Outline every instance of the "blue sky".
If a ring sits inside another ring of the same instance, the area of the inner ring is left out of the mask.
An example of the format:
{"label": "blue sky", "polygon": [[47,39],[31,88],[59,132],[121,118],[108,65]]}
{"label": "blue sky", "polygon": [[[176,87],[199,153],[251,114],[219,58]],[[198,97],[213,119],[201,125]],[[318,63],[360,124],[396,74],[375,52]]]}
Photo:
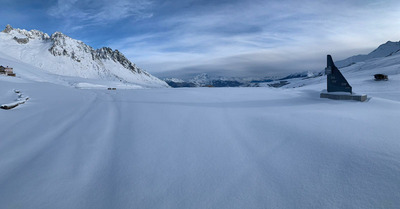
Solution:
{"label": "blue sky", "polygon": [[158,76],[172,76],[179,77],[204,72],[216,75],[256,77],[310,70],[320,70],[324,69],[326,53],[332,54],[335,60],[343,59],[354,54],[367,53],[388,40],[395,41],[400,40],[400,0],[350,0],[346,1],[320,0],[221,0],[217,1],[207,0],[112,0],[48,0],[38,1],[16,0],[0,0],[1,4],[0,12],[2,25],[10,24],[15,28],[37,29],[50,34],[58,30],[73,38],[81,40],[95,48],[106,46],[119,50],[140,67]]}

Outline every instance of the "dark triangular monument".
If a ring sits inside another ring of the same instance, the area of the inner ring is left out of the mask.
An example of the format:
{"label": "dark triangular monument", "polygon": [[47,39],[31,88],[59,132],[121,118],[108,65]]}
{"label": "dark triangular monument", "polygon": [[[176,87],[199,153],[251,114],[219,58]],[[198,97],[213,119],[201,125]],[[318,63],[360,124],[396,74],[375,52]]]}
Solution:
{"label": "dark triangular monument", "polygon": [[325,68],[325,72],[327,76],[327,91],[330,92],[347,92],[352,93],[352,88],[345,78],[335,65],[332,59],[331,55],[327,55],[327,67]]}
{"label": "dark triangular monument", "polygon": [[322,92],[321,91],[320,97],[322,98],[326,98],[340,100],[349,100],[366,101],[367,99],[367,95],[361,95],[355,94],[352,92],[352,88],[351,86],[339,70],[335,65],[331,56],[332,55],[327,55],[327,66],[325,69],[325,73],[327,76],[327,89]]}

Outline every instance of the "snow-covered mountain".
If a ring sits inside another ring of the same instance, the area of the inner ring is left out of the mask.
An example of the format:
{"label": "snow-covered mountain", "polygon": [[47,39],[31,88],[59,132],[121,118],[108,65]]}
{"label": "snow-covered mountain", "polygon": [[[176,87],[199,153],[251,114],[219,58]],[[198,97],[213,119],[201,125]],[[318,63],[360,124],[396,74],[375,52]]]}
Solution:
{"label": "snow-covered mountain", "polygon": [[[8,25],[5,30],[0,33],[0,48],[2,49],[0,53],[1,57],[10,57],[40,69],[48,73],[62,76],[75,77],[87,79],[111,81],[122,83],[133,84],[144,87],[167,87],[168,85],[163,81],[153,76],[147,72],[137,67],[131,62],[120,52],[107,47],[99,49],[94,49],[81,41],[73,39],[60,32],[56,32],[50,36],[43,32],[36,30],[29,31],[21,29],[15,29]],[[15,69],[18,74],[18,69]]]}
{"label": "snow-covered mountain", "polygon": [[340,68],[348,66],[358,62],[362,62],[363,61],[372,59],[377,58],[387,57],[395,54],[400,53],[400,42],[395,42],[389,41],[384,44],[381,45],[376,49],[370,53],[366,55],[359,55],[353,56],[343,60],[336,62],[336,66],[340,67]]}
{"label": "snow-covered mountain", "polygon": [[189,82],[193,83],[197,86],[202,86],[211,85],[211,80],[210,76],[206,73],[202,73],[197,75],[196,76],[189,80]]}
{"label": "snow-covered mountain", "polygon": [[209,75],[206,73],[201,73],[187,80],[184,80],[176,78],[168,78],[164,79],[165,82],[172,87],[176,88],[185,87],[231,87],[248,86],[248,82],[243,82],[242,79],[236,78],[218,77],[213,77]]}
{"label": "snow-covered mountain", "polygon": [[[322,73],[318,72],[305,71],[305,72],[296,73],[288,75],[284,77],[275,77],[277,76],[269,77],[262,77],[258,78],[250,77],[246,78],[238,77],[231,77],[211,76],[206,73],[198,74],[191,78],[186,80],[175,78],[165,78],[164,81],[168,83],[171,87],[177,88],[184,87],[260,87],[259,83],[263,83],[273,87],[282,87],[281,82],[280,81],[293,79],[298,78],[310,78],[317,77],[322,75]],[[278,86],[273,82],[278,82],[279,84]],[[286,82],[282,82],[286,84]]]}

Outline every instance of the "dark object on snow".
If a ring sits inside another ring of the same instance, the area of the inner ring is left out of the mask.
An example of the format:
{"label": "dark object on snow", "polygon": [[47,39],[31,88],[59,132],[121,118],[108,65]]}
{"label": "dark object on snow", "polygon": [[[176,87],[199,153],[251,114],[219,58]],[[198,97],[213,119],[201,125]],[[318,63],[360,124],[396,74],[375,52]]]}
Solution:
{"label": "dark object on snow", "polygon": [[15,104],[7,105],[1,105],[0,108],[3,109],[7,110],[12,109],[18,106],[20,104],[18,103],[13,103]]}
{"label": "dark object on snow", "polygon": [[211,85],[214,87],[238,87],[242,85],[243,84],[237,81],[229,80],[213,80]]}
{"label": "dark object on snow", "polygon": [[27,44],[29,42],[29,38],[21,38],[13,37],[15,38],[12,38],[20,44]]}
{"label": "dark object on snow", "polygon": [[290,82],[286,81],[281,81],[278,83],[268,84],[269,87],[279,88],[280,87],[290,84]]}
{"label": "dark object on snow", "polygon": [[338,69],[335,65],[332,59],[331,55],[327,55],[327,67],[325,68],[325,72],[327,76],[327,92],[347,92],[352,93],[352,88],[345,78]]}
{"label": "dark object on snow", "polygon": [[109,86],[108,90],[116,90],[116,88],[110,88]]}
{"label": "dark object on snow", "polygon": [[196,85],[194,83],[190,82],[179,82],[169,81],[165,81],[168,85],[174,88],[190,87],[196,87]]}
{"label": "dark object on snow", "polygon": [[382,80],[387,81],[388,80],[388,76],[384,74],[375,74],[374,77],[376,81],[381,81]]}
{"label": "dark object on snow", "polygon": [[4,104],[0,106],[1,109],[3,109],[7,110],[12,109],[20,105],[25,104],[25,102],[29,100],[29,97],[25,97],[27,98],[24,98],[18,101],[8,104]]}

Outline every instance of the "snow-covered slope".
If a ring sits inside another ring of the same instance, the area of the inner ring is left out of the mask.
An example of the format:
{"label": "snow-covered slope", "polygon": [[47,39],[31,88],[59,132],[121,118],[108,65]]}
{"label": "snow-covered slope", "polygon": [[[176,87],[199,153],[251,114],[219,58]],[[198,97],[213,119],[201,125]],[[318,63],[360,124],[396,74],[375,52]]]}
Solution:
{"label": "snow-covered slope", "polygon": [[386,82],[368,81],[369,75],[358,78],[365,84],[354,88],[372,97],[368,102],[338,101],[319,98],[319,92],[324,87],[323,83],[311,84],[302,88],[288,89],[262,88],[206,88],[123,90],[111,91],[95,89],[81,90],[45,82],[27,81],[23,79],[0,76],[0,104],[9,103],[16,99],[15,88],[30,98],[26,103],[11,110],[0,110],[0,208],[83,209],[99,209],[162,208],[181,209],[214,208],[222,209],[297,208],[312,208],[397,209],[400,204],[400,142],[399,138],[400,98],[400,82],[394,78]]}
{"label": "snow-covered slope", "polygon": [[[59,32],[54,33],[50,36],[40,31],[34,30],[28,31],[19,29],[15,29],[8,25],[6,29],[0,33],[0,47],[2,50],[2,57],[10,57],[23,63],[31,65],[48,73],[63,76],[73,77],[97,80],[115,81],[130,84],[134,84],[145,87],[168,87],[166,83],[137,67],[132,63],[121,53],[117,50],[113,51],[112,49],[106,47],[96,50],[80,41],[71,38]],[[24,73],[19,73],[19,68],[13,67],[17,74],[24,76]]]}
{"label": "snow-covered slope", "polygon": [[400,41],[398,42],[393,42],[389,41],[384,44],[381,45],[376,49],[370,53],[366,55],[358,55],[350,57],[344,60],[338,61],[335,63],[337,67],[342,68],[340,67],[345,67],[351,65],[355,63],[364,61],[376,58],[381,58],[393,55],[400,52]]}

